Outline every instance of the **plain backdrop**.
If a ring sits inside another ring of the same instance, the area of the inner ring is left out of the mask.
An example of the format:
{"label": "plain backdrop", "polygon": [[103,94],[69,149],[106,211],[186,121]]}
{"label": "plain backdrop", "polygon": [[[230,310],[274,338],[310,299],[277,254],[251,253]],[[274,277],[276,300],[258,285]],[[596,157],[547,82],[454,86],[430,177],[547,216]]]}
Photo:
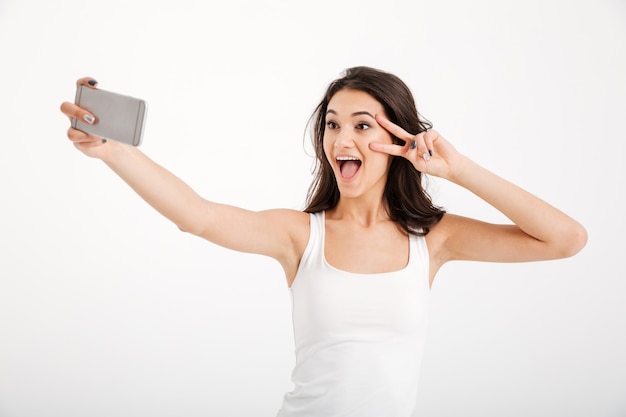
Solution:
{"label": "plain backdrop", "polygon": [[[290,374],[294,361],[289,293],[280,266],[271,259],[229,251],[182,232],[150,208],[102,163],[78,153],[65,137],[69,123],[59,110],[61,102],[74,100],[75,80],[88,74],[100,81],[100,87],[148,100],[149,110],[142,150],[209,199],[255,210],[279,207],[302,209],[313,162],[305,124],[328,84],[349,66],[368,65],[396,73],[413,89],[420,112],[457,148],[491,170],[551,202],[587,227],[590,242],[578,256],[564,260],[523,264],[454,263],[443,267],[432,288],[432,319],[423,368],[418,411],[422,417],[622,417],[626,415],[626,279],[624,233],[626,70],[626,4],[623,0],[429,1],[191,1],[50,1],[0,0],[0,417],[275,416],[285,392],[291,390]],[[497,222],[508,220],[471,194],[442,180],[431,179],[429,188],[436,202],[451,212]]]}

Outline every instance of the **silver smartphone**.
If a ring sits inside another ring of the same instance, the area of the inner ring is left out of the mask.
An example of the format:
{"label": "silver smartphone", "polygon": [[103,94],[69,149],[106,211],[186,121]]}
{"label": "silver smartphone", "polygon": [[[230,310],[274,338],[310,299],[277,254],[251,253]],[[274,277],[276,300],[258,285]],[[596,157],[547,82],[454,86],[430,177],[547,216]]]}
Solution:
{"label": "silver smartphone", "polygon": [[139,146],[142,140],[147,110],[147,103],[143,100],[100,89],[93,89],[79,84],[76,91],[75,104],[88,111],[96,117],[95,124],[90,124],[78,119],[72,119],[72,127],[96,136],[121,142],[134,146]]}

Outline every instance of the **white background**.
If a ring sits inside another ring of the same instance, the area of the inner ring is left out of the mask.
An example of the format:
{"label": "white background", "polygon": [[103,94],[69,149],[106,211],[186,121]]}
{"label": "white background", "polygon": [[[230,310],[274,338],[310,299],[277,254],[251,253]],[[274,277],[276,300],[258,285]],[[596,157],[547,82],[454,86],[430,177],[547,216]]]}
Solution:
{"label": "white background", "polygon": [[[294,361],[289,294],[279,265],[270,259],[228,251],[182,232],[155,212],[100,162],[79,154],[65,137],[68,122],[58,109],[62,101],[73,101],[75,79],[90,74],[105,88],[148,100],[149,110],[142,150],[210,199],[254,209],[302,208],[312,165],[305,125],[328,83],[349,66],[370,65],[398,74],[413,89],[420,111],[465,154],[557,206],[584,224],[589,234],[589,245],[573,259],[526,264],[457,263],[444,267],[433,287],[433,315],[423,371],[418,412],[425,417],[621,417],[626,415],[626,281],[624,233],[626,70],[626,4],[623,0],[431,1],[222,1],[0,1],[0,417],[66,416],[274,416],[287,390]],[[436,179],[430,183],[435,200],[450,211],[490,221],[504,221],[501,215],[463,190]]]}

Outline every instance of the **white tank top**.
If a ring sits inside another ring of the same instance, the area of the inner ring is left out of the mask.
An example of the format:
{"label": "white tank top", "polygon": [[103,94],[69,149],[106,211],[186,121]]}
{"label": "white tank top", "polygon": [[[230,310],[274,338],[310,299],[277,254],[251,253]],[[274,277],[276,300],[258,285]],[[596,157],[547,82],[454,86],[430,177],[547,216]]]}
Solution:
{"label": "white tank top", "polygon": [[292,301],[296,362],[292,375],[294,389],[285,395],[278,417],[410,417],[415,409],[420,368],[427,330],[429,290],[429,257],[424,237],[410,236],[410,252],[408,264],[400,271],[372,274],[358,274],[340,270],[328,264],[324,255],[325,215],[321,212],[310,215],[310,236],[295,279],[290,289]]}

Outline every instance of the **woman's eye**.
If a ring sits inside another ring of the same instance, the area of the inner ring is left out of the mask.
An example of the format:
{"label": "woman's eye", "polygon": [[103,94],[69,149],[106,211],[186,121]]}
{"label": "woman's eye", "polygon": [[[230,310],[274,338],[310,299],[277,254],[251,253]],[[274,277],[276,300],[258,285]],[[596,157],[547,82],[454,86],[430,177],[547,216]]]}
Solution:
{"label": "woman's eye", "polygon": [[357,129],[362,130],[366,130],[370,128],[370,125],[366,123],[361,123],[357,124]]}
{"label": "woman's eye", "polygon": [[327,127],[327,128],[331,129],[335,129],[337,128],[337,124],[336,123],[332,121],[329,121],[326,123]]}

